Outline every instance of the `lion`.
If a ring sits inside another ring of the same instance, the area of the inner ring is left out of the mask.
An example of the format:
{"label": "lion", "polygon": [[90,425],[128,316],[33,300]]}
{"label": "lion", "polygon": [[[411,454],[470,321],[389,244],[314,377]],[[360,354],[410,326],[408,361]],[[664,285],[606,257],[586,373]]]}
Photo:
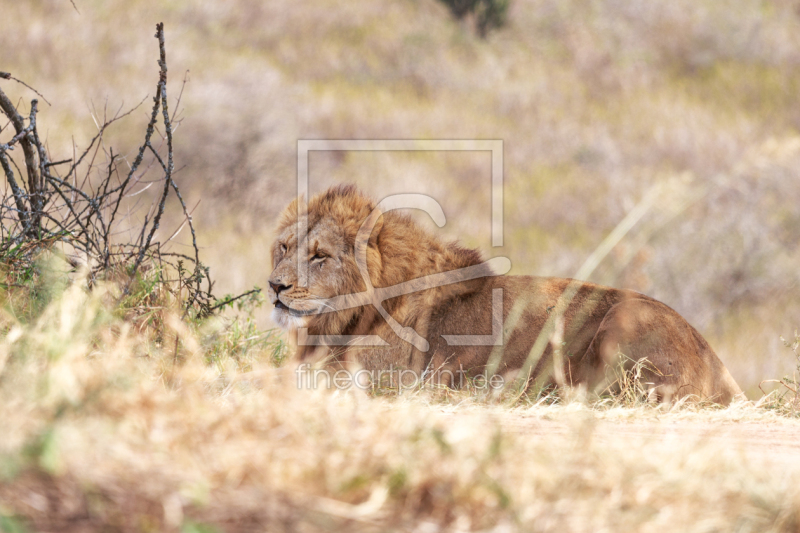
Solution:
{"label": "lion", "polygon": [[272,251],[273,270],[270,276],[268,293],[276,323],[297,337],[297,359],[306,361],[323,356],[340,364],[354,364],[366,370],[408,369],[421,379],[456,387],[463,385],[462,376],[515,376],[528,387],[562,385],[581,387],[594,394],[609,390],[614,369],[637,369],[640,382],[656,400],[665,401],[687,397],[726,405],[743,392],[705,339],[681,315],[663,303],[638,292],[564,278],[499,275],[477,250],[466,248],[455,242],[442,242],[415,223],[408,215],[383,209],[352,185],[339,185],[311,198],[306,208],[296,199],[282,213]]}

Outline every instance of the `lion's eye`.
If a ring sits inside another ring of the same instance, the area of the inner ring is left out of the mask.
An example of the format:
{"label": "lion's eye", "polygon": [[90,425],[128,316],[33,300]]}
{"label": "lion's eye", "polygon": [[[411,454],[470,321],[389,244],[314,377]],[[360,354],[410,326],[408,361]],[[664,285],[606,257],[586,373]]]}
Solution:
{"label": "lion's eye", "polygon": [[287,250],[287,246],[285,244],[281,243],[280,246],[280,252],[283,254],[285,254]]}
{"label": "lion's eye", "polygon": [[328,256],[327,255],[321,252],[318,252],[310,259],[315,260],[321,260],[326,258]]}

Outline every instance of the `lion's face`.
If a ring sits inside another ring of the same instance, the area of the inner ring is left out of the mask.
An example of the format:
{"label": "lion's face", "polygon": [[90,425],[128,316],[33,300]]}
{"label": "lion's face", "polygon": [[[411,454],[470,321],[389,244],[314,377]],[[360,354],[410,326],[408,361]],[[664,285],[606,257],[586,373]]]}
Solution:
{"label": "lion's face", "polygon": [[280,327],[291,330],[300,327],[307,327],[321,320],[321,315],[331,310],[324,303],[325,299],[359,290],[360,279],[354,257],[353,245],[349,244],[342,228],[332,218],[323,218],[315,223],[308,231],[307,244],[307,282],[305,287],[299,286],[298,265],[298,254],[302,243],[298,243],[296,225],[289,225],[279,234],[272,247],[273,269],[269,279],[268,297],[274,306],[272,317]]}

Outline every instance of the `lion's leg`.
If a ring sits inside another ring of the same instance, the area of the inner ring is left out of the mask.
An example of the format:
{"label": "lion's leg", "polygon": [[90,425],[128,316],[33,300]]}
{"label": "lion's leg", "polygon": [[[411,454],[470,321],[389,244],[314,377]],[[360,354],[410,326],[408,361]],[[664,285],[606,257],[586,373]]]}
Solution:
{"label": "lion's leg", "polygon": [[599,393],[616,378],[612,369],[619,368],[629,371],[638,364],[640,383],[653,390],[658,400],[662,401],[691,395],[725,404],[730,403],[734,395],[741,392],[714,352],[698,332],[673,310],[660,302],[642,299],[631,299],[619,303],[610,308],[600,325],[587,351],[581,360],[583,380],[592,392]]}

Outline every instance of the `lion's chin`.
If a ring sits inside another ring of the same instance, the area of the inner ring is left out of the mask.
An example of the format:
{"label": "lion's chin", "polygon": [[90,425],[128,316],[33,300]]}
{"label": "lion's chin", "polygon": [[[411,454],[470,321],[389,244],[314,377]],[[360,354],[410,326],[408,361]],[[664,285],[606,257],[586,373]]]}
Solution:
{"label": "lion's chin", "polygon": [[287,331],[292,332],[302,327],[308,327],[311,317],[312,316],[297,316],[292,314],[287,310],[275,307],[273,310],[271,315],[274,322],[281,328]]}

